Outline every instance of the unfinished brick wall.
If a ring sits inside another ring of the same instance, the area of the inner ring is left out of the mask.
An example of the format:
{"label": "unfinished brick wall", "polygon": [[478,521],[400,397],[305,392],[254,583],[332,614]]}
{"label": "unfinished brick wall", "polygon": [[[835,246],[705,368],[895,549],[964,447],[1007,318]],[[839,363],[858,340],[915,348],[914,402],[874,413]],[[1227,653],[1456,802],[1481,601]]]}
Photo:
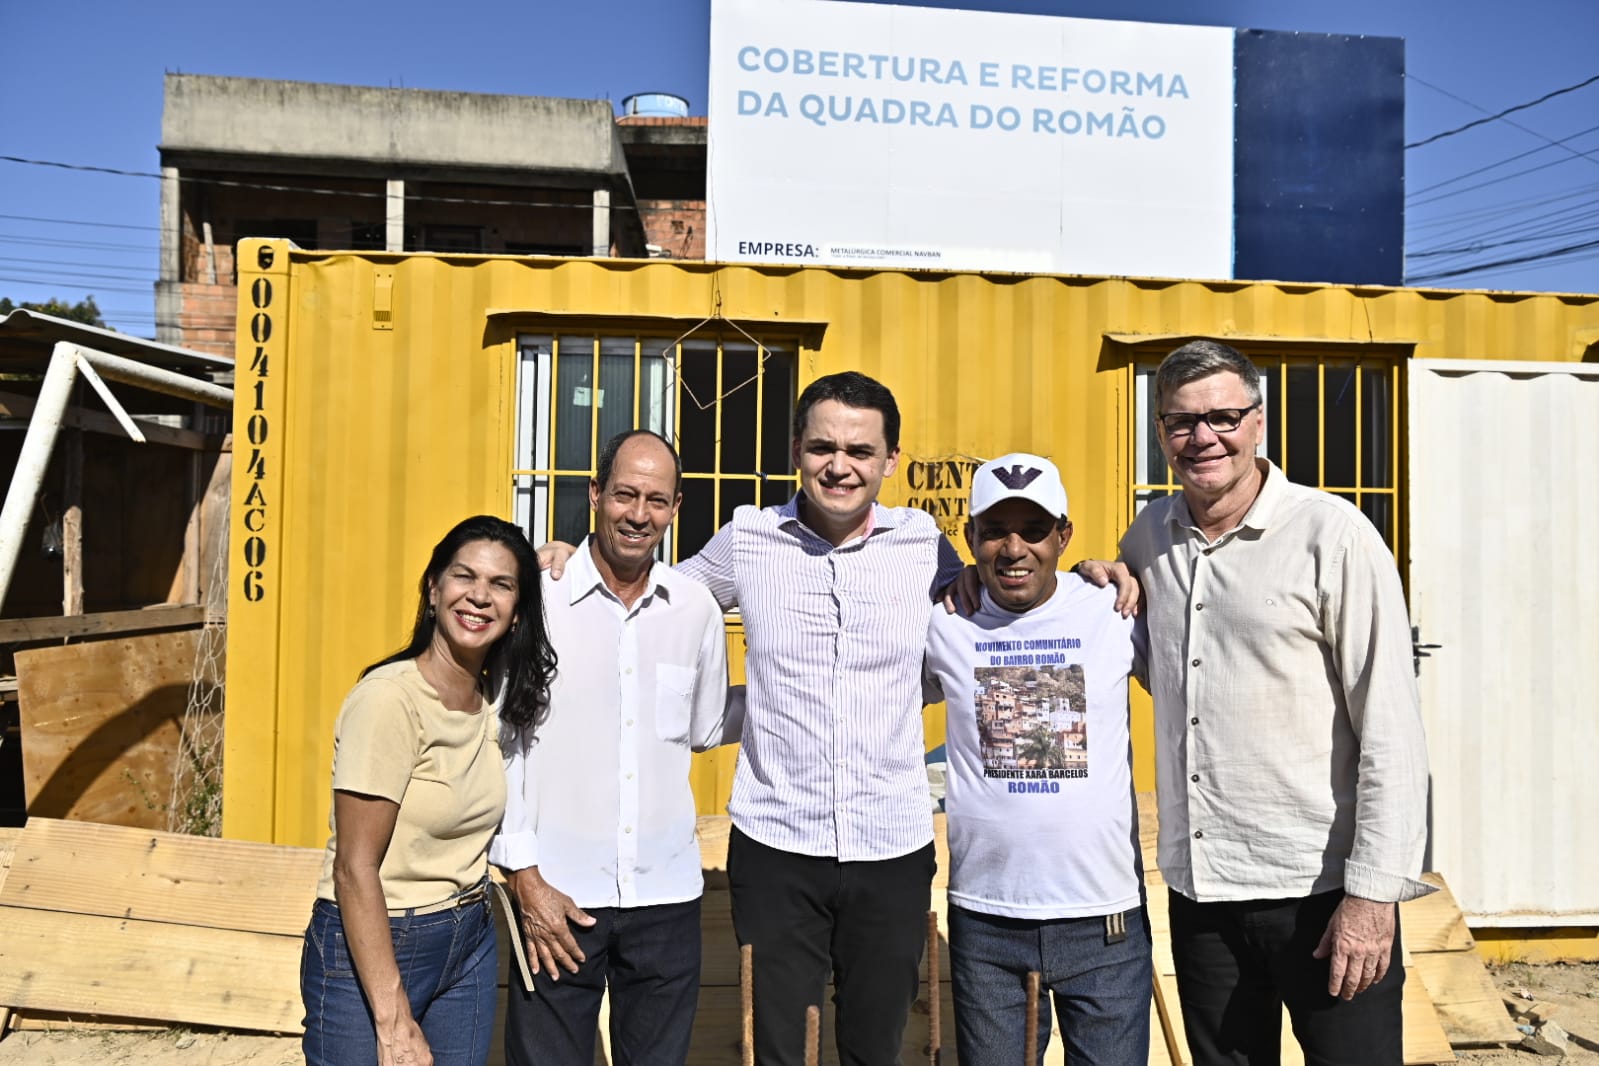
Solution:
{"label": "unfinished brick wall", "polygon": [[647,243],[661,247],[668,257],[676,259],[701,260],[705,259],[705,202],[701,200],[639,200],[638,205],[639,215],[644,227]]}
{"label": "unfinished brick wall", "polygon": [[201,282],[184,282],[177,286],[180,302],[178,324],[181,334],[177,343],[181,346],[213,354],[233,356],[237,307],[237,288],[231,281],[231,250],[228,250],[229,269],[224,273],[219,260],[219,283],[215,285]]}

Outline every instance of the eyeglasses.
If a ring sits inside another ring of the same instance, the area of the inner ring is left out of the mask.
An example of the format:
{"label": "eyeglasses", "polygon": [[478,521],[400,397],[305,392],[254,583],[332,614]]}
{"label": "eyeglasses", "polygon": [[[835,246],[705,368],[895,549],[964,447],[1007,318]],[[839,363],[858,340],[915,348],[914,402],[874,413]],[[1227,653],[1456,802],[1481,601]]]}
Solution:
{"label": "eyeglasses", "polygon": [[1229,433],[1237,430],[1248,413],[1262,406],[1258,402],[1247,407],[1217,409],[1201,413],[1179,413],[1161,414],[1156,417],[1168,438],[1184,437],[1192,434],[1201,421],[1217,433]]}

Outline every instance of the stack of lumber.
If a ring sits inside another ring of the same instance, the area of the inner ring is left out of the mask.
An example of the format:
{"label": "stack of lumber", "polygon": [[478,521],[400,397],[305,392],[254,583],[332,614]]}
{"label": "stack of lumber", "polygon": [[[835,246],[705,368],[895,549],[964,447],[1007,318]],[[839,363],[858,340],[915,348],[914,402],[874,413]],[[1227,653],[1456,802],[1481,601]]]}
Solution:
{"label": "stack of lumber", "polygon": [[300,944],[322,862],[320,851],[185,836],[147,830],[33,817],[15,841],[10,867],[0,888],[0,1004],[26,1014],[171,1023],[263,1032],[297,1032],[302,1014],[298,986]]}
{"label": "stack of lumber", "polygon": [[[177,835],[149,830],[34,818],[24,830],[0,831],[0,1013],[12,1008],[20,1020],[204,1026],[240,1031],[299,1033],[302,1013],[298,990],[300,943],[320,868],[321,851]],[[1447,889],[1402,907],[1406,968],[1405,1063],[1414,1065],[1454,1062],[1450,1047],[1516,1043],[1520,1039],[1480,961],[1453,898]],[[703,974],[691,1062],[734,1066],[740,1055],[738,952],[732,930],[725,867],[728,820],[701,818],[700,834],[707,889],[702,912]],[[1154,811],[1150,802],[1140,816],[1157,970],[1151,1012],[1151,1064],[1182,1066],[1190,1061],[1178,1008],[1166,917],[1166,890],[1154,863]],[[939,922],[941,1060],[957,1063],[945,925],[948,859],[941,816],[936,825],[939,871],[932,894]],[[925,982],[904,1036],[903,1061],[928,1061],[932,1017]],[[822,1063],[834,1063],[830,1004],[824,1002]],[[1045,1062],[1057,1066],[1065,1060],[1057,1027],[1052,1030]],[[1304,1062],[1285,1022],[1283,1062]],[[511,959],[501,925],[501,962]],[[497,1036],[492,1062],[502,1062]]]}

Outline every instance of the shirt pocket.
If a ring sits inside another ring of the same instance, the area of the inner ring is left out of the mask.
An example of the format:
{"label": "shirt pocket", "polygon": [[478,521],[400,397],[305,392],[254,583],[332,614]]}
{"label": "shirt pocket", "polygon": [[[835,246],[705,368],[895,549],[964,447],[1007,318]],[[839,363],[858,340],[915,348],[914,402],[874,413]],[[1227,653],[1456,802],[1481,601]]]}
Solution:
{"label": "shirt pocket", "polygon": [[693,668],[669,664],[657,664],[656,669],[655,724],[657,735],[661,740],[676,743],[688,744],[696,672]]}

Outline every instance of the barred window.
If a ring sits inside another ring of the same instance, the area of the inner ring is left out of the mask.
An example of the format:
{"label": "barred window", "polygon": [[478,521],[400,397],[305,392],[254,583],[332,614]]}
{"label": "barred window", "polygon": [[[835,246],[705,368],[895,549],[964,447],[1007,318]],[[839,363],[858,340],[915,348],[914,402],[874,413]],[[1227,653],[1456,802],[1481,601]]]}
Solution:
{"label": "barred window", "polygon": [[[1362,510],[1397,554],[1400,534],[1398,499],[1398,366],[1389,358],[1352,359],[1253,355],[1260,372],[1267,433],[1263,454],[1284,470],[1289,480],[1343,496]],[[1134,407],[1132,510],[1134,514],[1151,500],[1180,490],[1160,450],[1153,389],[1157,363],[1139,363],[1132,368]]]}
{"label": "barred window", "polygon": [[514,470],[515,516],[536,545],[552,539],[578,543],[592,528],[587,489],[601,448],[614,434],[637,427],[659,432],[678,447],[684,470],[682,509],[657,554],[669,564],[696,553],[740,504],[766,506],[785,501],[796,488],[789,448],[797,371],[795,338],[757,338],[693,335],[680,339],[619,331],[575,331],[550,334],[523,334],[519,339],[517,456]]}

